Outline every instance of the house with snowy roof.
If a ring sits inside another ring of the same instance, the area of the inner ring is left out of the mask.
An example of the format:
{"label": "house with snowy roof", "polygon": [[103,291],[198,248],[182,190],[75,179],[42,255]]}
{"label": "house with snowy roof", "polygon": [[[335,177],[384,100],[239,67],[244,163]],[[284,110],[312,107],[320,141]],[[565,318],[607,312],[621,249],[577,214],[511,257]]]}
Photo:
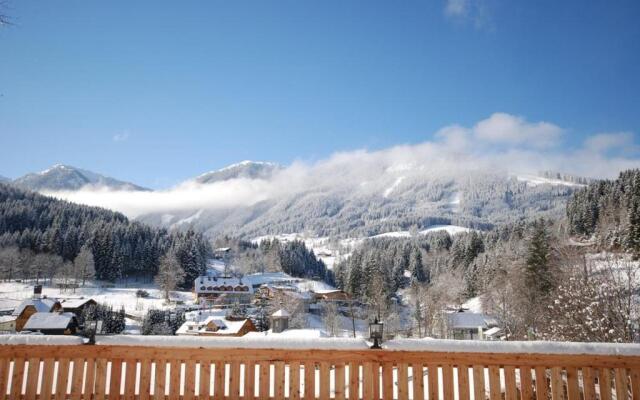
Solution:
{"label": "house with snowy roof", "polygon": [[253,332],[257,330],[251,319],[230,319],[226,317],[216,316],[210,316],[202,320],[197,320],[187,321],[177,330],[176,334],[183,336],[223,336],[236,337],[243,336],[249,332]]}
{"label": "house with snowy roof", "polygon": [[243,283],[242,279],[234,278],[222,278],[208,275],[198,276],[194,282],[194,290],[197,301],[202,299],[222,303],[232,303],[239,302],[244,304],[248,303],[252,300],[254,291],[250,285]]}
{"label": "house with snowy roof", "polygon": [[12,316],[16,318],[15,331],[22,331],[25,325],[32,315],[36,313],[49,313],[63,310],[60,302],[54,299],[40,296],[41,291],[36,287],[34,290],[34,294],[33,298],[22,301],[13,311]]}
{"label": "house with snowy roof", "polygon": [[78,327],[78,322],[75,314],[68,312],[64,312],[60,313],[56,312],[37,312],[30,316],[22,330],[34,332],[39,332],[46,335],[72,335],[76,334]]}
{"label": "house with snowy roof", "polygon": [[498,322],[494,317],[481,313],[461,311],[451,313],[447,315],[447,325],[448,337],[453,339],[468,340],[481,340],[485,339],[485,333],[491,329],[499,326]]}
{"label": "house with snowy roof", "polygon": [[71,312],[77,315],[81,315],[85,308],[92,306],[96,306],[97,302],[91,298],[80,298],[76,299],[69,299],[63,300],[61,304],[64,311],[67,312]]}

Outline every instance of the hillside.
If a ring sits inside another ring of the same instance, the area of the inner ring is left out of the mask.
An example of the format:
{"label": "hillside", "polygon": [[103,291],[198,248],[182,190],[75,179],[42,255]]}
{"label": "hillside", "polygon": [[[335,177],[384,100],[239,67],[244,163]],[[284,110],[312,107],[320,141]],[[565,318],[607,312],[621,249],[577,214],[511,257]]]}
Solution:
{"label": "hillside", "polygon": [[130,183],[121,181],[89,171],[70,166],[57,164],[46,170],[40,172],[27,174],[14,180],[12,183],[17,186],[26,189],[37,191],[72,191],[81,189],[88,186],[104,188],[116,190],[141,191],[145,191],[149,189]]}
{"label": "hillside", "polygon": [[[496,225],[533,217],[555,218],[563,215],[567,197],[583,185],[558,179],[520,177],[498,172],[474,172],[434,176],[420,168],[413,170],[385,170],[368,180],[355,181],[328,178],[287,190],[251,205],[240,205],[230,208],[202,208],[190,210],[171,210],[143,215],[140,220],[158,226],[194,229],[212,235],[227,233],[251,238],[262,235],[303,232],[316,236],[367,237],[392,232],[407,231],[413,227],[423,230],[436,225],[454,225],[484,230],[489,229]],[[244,179],[264,183],[265,177]],[[279,183],[278,173],[272,171],[275,175],[272,180]]]}

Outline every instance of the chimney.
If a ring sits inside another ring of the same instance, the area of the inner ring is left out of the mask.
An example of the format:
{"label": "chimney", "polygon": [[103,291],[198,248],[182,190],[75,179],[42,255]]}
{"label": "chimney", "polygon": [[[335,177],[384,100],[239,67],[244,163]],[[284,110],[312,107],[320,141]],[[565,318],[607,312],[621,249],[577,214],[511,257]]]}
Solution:
{"label": "chimney", "polygon": [[33,294],[33,298],[36,299],[40,299],[42,294],[42,285],[35,285],[34,287]]}

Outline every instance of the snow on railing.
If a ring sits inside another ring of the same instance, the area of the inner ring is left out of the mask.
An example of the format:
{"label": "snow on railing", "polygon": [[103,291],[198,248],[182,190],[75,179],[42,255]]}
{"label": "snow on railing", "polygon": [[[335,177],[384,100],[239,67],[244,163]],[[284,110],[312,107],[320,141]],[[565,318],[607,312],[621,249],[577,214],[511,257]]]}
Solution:
{"label": "snow on railing", "polygon": [[0,336],[0,399],[37,398],[113,398],[238,399],[268,398],[311,399],[478,399],[596,399],[617,399],[640,398],[640,345],[628,344],[522,342],[497,342],[403,339],[387,341],[383,350],[372,350],[363,339],[331,338],[276,338],[272,337],[230,338],[190,338],[171,336],[98,336],[96,346],[80,345],[81,339],[73,337],[30,335]]}

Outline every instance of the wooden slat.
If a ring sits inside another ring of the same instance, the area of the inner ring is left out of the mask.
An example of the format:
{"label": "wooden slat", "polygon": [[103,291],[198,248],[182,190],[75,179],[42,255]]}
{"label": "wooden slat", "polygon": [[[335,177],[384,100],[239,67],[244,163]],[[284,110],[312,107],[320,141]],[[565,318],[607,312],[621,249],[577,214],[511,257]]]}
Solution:
{"label": "wooden slat", "polygon": [[83,382],[84,378],[85,364],[85,360],[82,358],[74,358],[73,361],[73,367],[72,378],[71,391],[70,396],[71,400],[80,400],[82,397]]}
{"label": "wooden slat", "polygon": [[520,376],[520,380],[521,400],[533,400],[533,393],[531,373],[531,367],[526,366],[519,367]]}
{"label": "wooden slat", "polygon": [[230,363],[230,371],[229,384],[229,399],[236,400],[240,398],[240,375],[241,365],[239,361]]}
{"label": "wooden slat", "polygon": [[116,359],[111,361],[111,368],[109,390],[109,400],[114,399],[121,399],[120,395],[122,371],[122,359]]}
{"label": "wooden slat", "polygon": [[198,399],[203,399],[207,400],[211,398],[211,361],[207,360],[199,360],[200,367],[199,390]]}
{"label": "wooden slat", "polygon": [[485,399],[485,385],[484,366],[474,365],[473,368],[473,385],[474,399]]}
{"label": "wooden slat", "polygon": [[596,400],[595,381],[596,375],[594,369],[587,367],[582,369],[583,388],[584,394],[584,400]]}
{"label": "wooden slat", "polygon": [[405,363],[399,363],[397,366],[397,376],[398,398],[400,400],[407,400],[409,395],[408,384],[408,365]]}
{"label": "wooden slat", "polygon": [[195,388],[196,382],[195,384],[196,371],[198,366],[195,360],[188,360],[185,364],[184,392],[183,400],[193,400],[195,397]]}
{"label": "wooden slat", "polygon": [[629,386],[628,377],[626,369],[622,368],[615,368],[615,388],[617,400],[626,400],[628,397],[628,390]]}
{"label": "wooden slat", "polygon": [[[458,400],[470,400],[469,381],[469,366],[464,364],[458,366],[457,370],[458,386]],[[415,399],[415,393],[414,396]]]}
{"label": "wooden slat", "polygon": [[612,396],[611,377],[610,373],[612,372],[608,369],[603,369],[599,369],[598,373],[598,377],[600,392],[600,400],[611,400]]}
{"label": "wooden slat", "polygon": [[363,398],[373,399],[373,364],[369,362],[363,364],[362,369],[362,392]]}
{"label": "wooden slat", "polygon": [[[345,400],[345,363],[338,363],[335,367],[335,398],[338,400]],[[296,397],[291,397],[294,399]]]}
{"label": "wooden slat", "polygon": [[394,386],[393,379],[393,364],[389,362],[385,362],[387,363],[383,363],[382,370],[383,400],[394,400],[393,390]]}
{"label": "wooden slat", "polygon": [[278,361],[274,363],[274,392],[275,398],[284,398],[285,388],[285,365],[283,361]]}
{"label": "wooden slat", "polygon": [[54,371],[54,365],[55,361],[51,358],[45,358],[43,364],[43,368],[42,381],[40,393],[40,399],[50,399],[53,393]]}
{"label": "wooden slat", "polygon": [[[252,361],[247,361],[245,364],[245,370],[244,393],[244,399],[255,399],[255,370],[256,364]],[[300,384],[299,377],[298,379],[298,389]],[[298,375],[299,373],[299,363],[298,365]]]}
{"label": "wooden slat", "polygon": [[0,358],[0,400],[4,400],[7,398],[8,380],[9,365],[10,365],[8,358]]}
{"label": "wooden slat", "polygon": [[428,384],[429,398],[430,400],[435,399],[439,399],[438,370],[438,366],[435,364],[427,364],[428,372]]}
{"label": "wooden slat", "polygon": [[25,398],[31,400],[35,400],[37,393],[39,376],[40,364],[40,358],[30,358],[29,363],[27,375],[27,385],[25,394]]}
{"label": "wooden slat", "polygon": [[453,400],[454,396],[453,369],[451,365],[442,365],[443,377],[443,395],[445,400]]}
{"label": "wooden slat", "polygon": [[85,381],[83,387],[83,397],[87,398],[91,398],[91,396],[95,391],[95,383],[96,363],[95,359],[91,358],[86,359],[85,374]]}
{"label": "wooden slat", "polygon": [[636,369],[632,369],[630,372],[631,385],[632,391],[632,398],[636,399],[640,399],[640,370]]}
{"label": "wooden slat", "polygon": [[567,392],[568,400],[580,400],[580,395],[578,379],[578,373],[577,369],[573,367],[566,368],[567,380]]}
{"label": "wooden slat", "polygon": [[536,400],[548,400],[548,386],[546,372],[546,367],[535,367],[536,387]]}
{"label": "wooden slat", "polygon": [[181,370],[182,363],[178,360],[171,360],[170,364],[169,377],[169,400],[179,400],[180,394]]}
{"label": "wooden slat", "polygon": [[349,399],[354,400],[359,399],[360,394],[359,391],[359,364],[355,362],[351,362],[349,365]]}
{"label": "wooden slat", "polygon": [[107,359],[101,358],[96,360],[96,366],[95,389],[95,400],[104,400],[106,396],[106,390],[107,364]]}
{"label": "wooden slat", "polygon": [[56,388],[56,400],[62,400],[66,399],[68,384],[69,370],[69,366],[70,360],[66,358],[58,361],[58,372]]}
{"label": "wooden slat", "polygon": [[151,384],[151,369],[152,365],[151,360],[146,359],[141,361],[140,368],[139,389],[139,396],[140,400],[147,400],[150,398]]}
{"label": "wooden slat", "polygon": [[24,358],[16,358],[13,362],[13,367],[11,385],[11,399],[17,399],[21,397],[22,393],[23,380],[24,376],[25,360]]}
{"label": "wooden slat", "polygon": [[381,365],[376,362],[372,363],[372,375],[371,375],[373,391],[373,398],[376,400],[381,400]]}
{"label": "wooden slat", "polygon": [[321,362],[319,365],[319,370],[320,374],[319,375],[320,379],[319,384],[320,385],[319,390],[319,398],[322,400],[328,400],[330,395],[330,369],[331,365],[327,362]]}
{"label": "wooden slat", "polygon": [[412,366],[413,380],[412,384],[413,392],[413,400],[424,400],[425,396],[425,387],[423,365],[420,363],[413,363]]}
{"label": "wooden slat", "polygon": [[515,367],[511,366],[504,366],[503,370],[505,378],[505,400],[517,400],[517,389],[515,375]]}
{"label": "wooden slat", "polygon": [[[289,398],[294,400],[298,400],[300,397],[300,363],[294,360],[289,366]],[[344,367],[343,365],[342,376],[342,384],[343,382],[342,390],[344,390]],[[336,398],[339,398],[337,391],[338,386],[336,383]],[[336,374],[338,373],[336,367]]]}
{"label": "wooden slat", "polygon": [[166,360],[155,360],[154,398],[156,400],[165,399],[166,390],[166,367],[167,365]]}
{"label": "wooden slat", "polygon": [[563,395],[563,390],[562,369],[559,367],[552,367],[551,372],[551,391],[553,400],[562,400],[564,396]]}
{"label": "wooden slat", "polygon": [[[214,398],[217,399],[225,397],[225,363],[218,361],[215,364],[215,368],[214,391]],[[268,398],[268,393],[267,396]]]}
{"label": "wooden slat", "polygon": [[133,359],[125,360],[125,385],[124,398],[127,400],[133,400],[135,397],[135,388],[137,380],[137,360]]}
{"label": "wooden slat", "polygon": [[266,362],[262,362],[259,364],[260,372],[260,381],[259,383],[260,387],[259,394],[259,398],[266,399],[270,397],[269,389],[270,387],[270,364]]}
{"label": "wooden slat", "polygon": [[500,373],[500,368],[497,366],[489,366],[489,378],[490,400],[501,400],[501,396]]}

